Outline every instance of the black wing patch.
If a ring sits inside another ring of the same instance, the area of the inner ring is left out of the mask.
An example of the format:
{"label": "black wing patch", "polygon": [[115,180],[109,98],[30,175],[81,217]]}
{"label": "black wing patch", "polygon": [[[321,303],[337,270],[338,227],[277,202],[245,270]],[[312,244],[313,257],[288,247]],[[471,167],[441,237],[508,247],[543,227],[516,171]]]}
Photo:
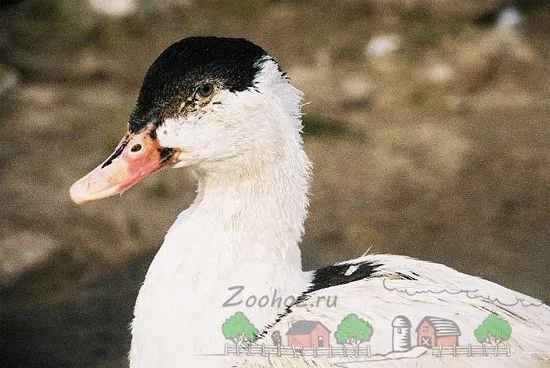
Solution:
{"label": "black wing patch", "polygon": [[[333,265],[321,268],[315,271],[314,277],[311,285],[305,293],[309,293],[334,286],[341,285],[360,280],[370,278],[374,273],[379,264],[368,262],[364,262],[359,264],[349,264]],[[357,267],[356,269],[352,271],[352,267]]]}
{"label": "black wing patch", "polygon": [[296,299],[294,303],[286,307],[284,311],[278,315],[274,322],[267,325],[264,328],[257,336],[257,338],[264,338],[270,330],[285,317],[292,313],[293,307],[308,300],[312,293],[319,290],[331,287],[345,284],[361,280],[372,278],[376,270],[381,264],[366,261],[358,264],[350,264],[332,265],[316,270],[310,287]]}

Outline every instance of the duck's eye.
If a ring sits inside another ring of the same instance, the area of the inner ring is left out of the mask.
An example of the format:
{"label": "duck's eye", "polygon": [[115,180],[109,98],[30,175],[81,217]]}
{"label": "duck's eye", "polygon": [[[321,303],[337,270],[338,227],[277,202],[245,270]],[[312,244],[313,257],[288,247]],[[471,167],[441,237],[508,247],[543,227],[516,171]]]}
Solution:
{"label": "duck's eye", "polygon": [[203,83],[198,87],[197,92],[199,95],[200,96],[204,98],[208,97],[213,93],[214,89],[214,87],[212,83]]}

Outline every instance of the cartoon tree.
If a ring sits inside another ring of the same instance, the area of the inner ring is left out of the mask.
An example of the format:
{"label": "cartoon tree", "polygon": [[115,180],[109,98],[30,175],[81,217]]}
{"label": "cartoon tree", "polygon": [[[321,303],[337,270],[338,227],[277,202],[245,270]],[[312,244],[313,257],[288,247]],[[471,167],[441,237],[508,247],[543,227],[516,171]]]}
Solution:
{"label": "cartoon tree", "polygon": [[280,332],[281,331],[274,331],[271,335],[272,340],[274,345],[277,346],[282,345],[282,338]]}
{"label": "cartoon tree", "polygon": [[486,342],[492,345],[496,345],[505,341],[509,339],[511,335],[512,329],[510,325],[507,321],[503,319],[496,313],[490,314],[474,332],[477,341],[481,343]]}
{"label": "cartoon tree", "polygon": [[237,349],[237,353],[238,355],[240,346],[244,343],[250,343],[256,340],[258,331],[257,329],[248,319],[242,312],[238,312],[226,320],[222,327],[222,332],[225,338],[233,342]]}
{"label": "cartoon tree", "polygon": [[354,348],[357,355],[359,344],[366,341],[369,341],[373,333],[373,328],[368,322],[360,318],[355,314],[348,314],[341,322],[334,335],[338,344],[351,344]]}

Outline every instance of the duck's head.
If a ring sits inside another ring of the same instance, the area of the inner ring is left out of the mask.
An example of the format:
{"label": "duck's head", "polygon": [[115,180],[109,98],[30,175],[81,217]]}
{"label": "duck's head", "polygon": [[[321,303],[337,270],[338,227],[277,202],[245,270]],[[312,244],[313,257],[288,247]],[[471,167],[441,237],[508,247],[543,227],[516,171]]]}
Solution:
{"label": "duck's head", "polygon": [[191,167],[200,173],[248,172],[255,165],[263,165],[281,158],[288,147],[301,145],[300,130],[300,93],[288,82],[276,63],[261,47],[243,39],[204,37],[185,38],[171,45],[158,57],[149,69],[144,79],[135,108],[129,119],[128,132],[108,159],[73,185],[70,191],[73,201],[78,203],[102,198],[126,191],[152,172],[171,167]]}

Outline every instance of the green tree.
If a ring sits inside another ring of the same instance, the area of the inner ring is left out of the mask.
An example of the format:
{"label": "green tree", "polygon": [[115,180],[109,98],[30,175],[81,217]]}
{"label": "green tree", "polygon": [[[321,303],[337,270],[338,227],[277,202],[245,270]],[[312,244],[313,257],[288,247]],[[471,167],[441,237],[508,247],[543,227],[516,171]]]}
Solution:
{"label": "green tree", "polygon": [[334,335],[338,344],[349,344],[353,346],[357,356],[359,344],[366,341],[369,341],[373,333],[373,328],[368,322],[360,318],[355,314],[348,314],[341,322]]}
{"label": "green tree", "polygon": [[492,345],[496,345],[505,341],[509,339],[511,335],[512,329],[510,325],[507,321],[503,319],[496,313],[490,314],[474,332],[474,334],[478,342],[482,343],[486,342]]}
{"label": "green tree", "polygon": [[233,342],[237,349],[237,354],[239,353],[239,349],[241,345],[245,342],[249,343],[255,341],[257,337],[258,330],[248,319],[242,312],[238,312],[226,320],[222,327],[222,332],[225,338]]}

